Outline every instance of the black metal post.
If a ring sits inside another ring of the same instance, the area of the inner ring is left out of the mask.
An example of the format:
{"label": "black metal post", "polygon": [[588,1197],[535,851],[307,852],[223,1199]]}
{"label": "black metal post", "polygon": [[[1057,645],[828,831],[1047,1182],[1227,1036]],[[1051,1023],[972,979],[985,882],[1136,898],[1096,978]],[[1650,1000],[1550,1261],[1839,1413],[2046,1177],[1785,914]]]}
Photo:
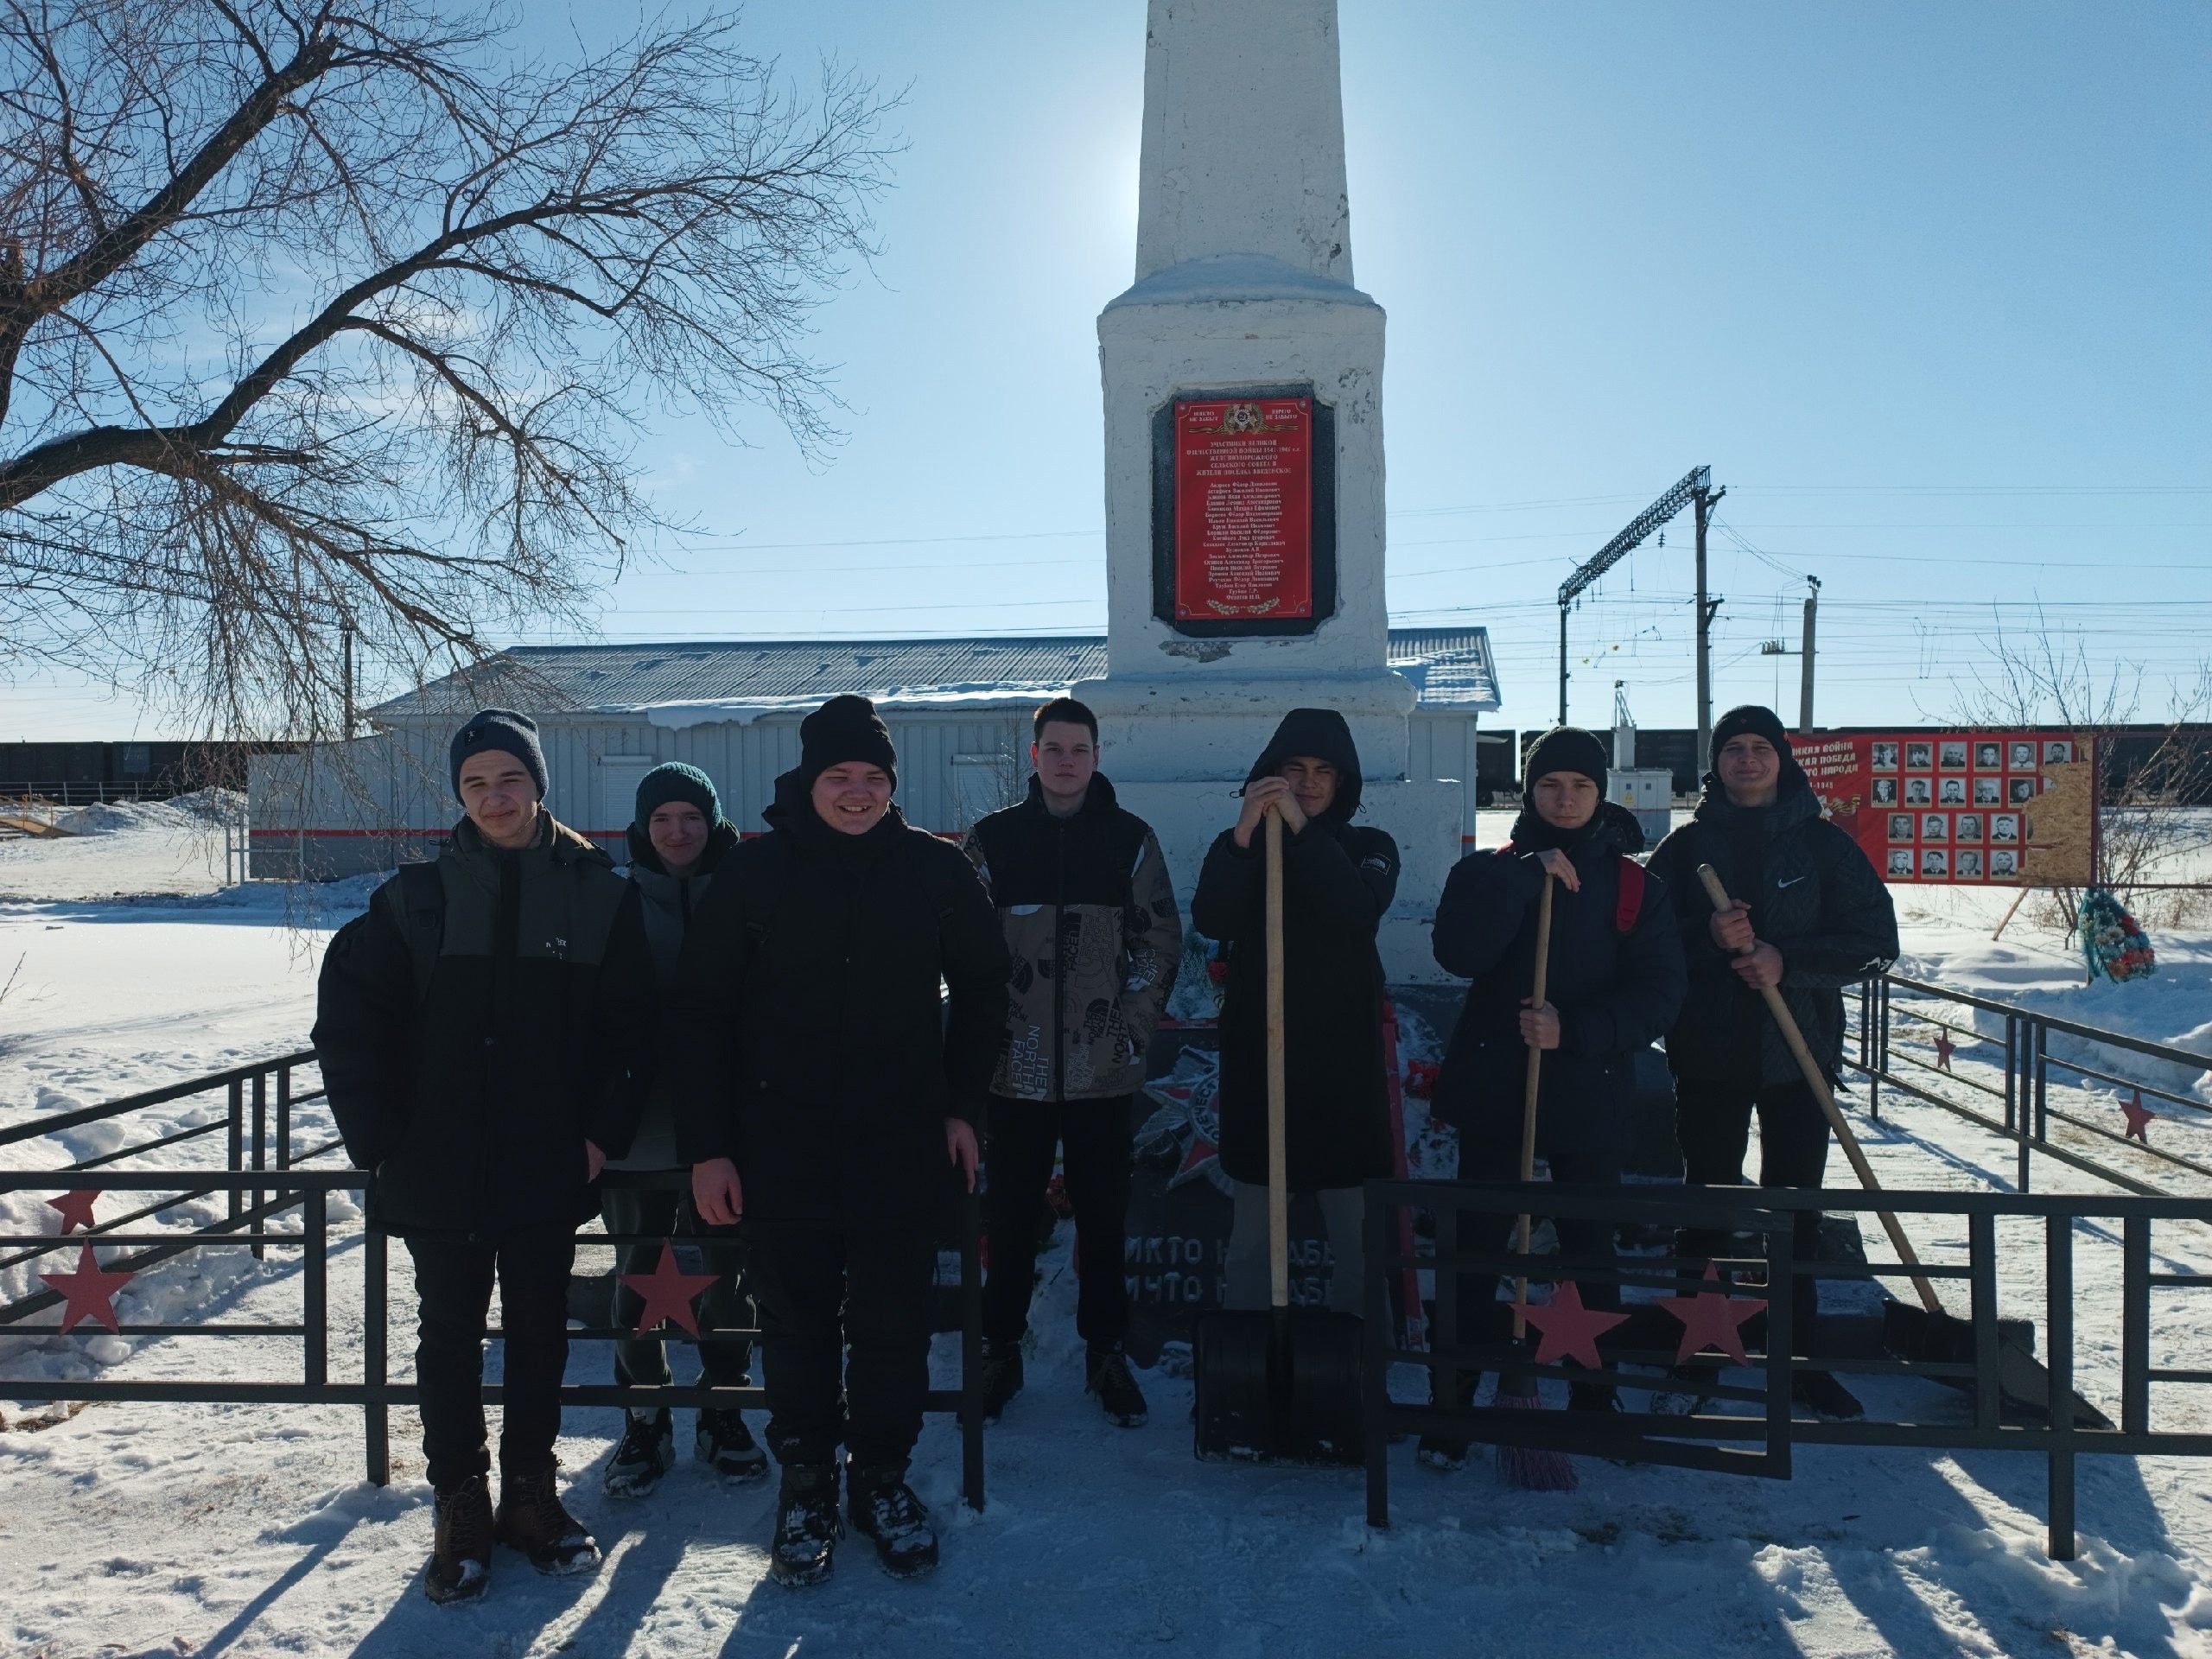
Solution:
{"label": "black metal post", "polygon": [[386,1281],[388,1239],[372,1224],[366,1229],[364,1235],[365,1321],[363,1338],[363,1379],[371,1395],[364,1411],[367,1480],[380,1487],[390,1484],[389,1408],[382,1392],[388,1386]]}
{"label": "black metal post", "polygon": [[2017,1075],[2019,1046],[2019,1032],[2017,1016],[2008,1014],[2005,1022],[2004,1124],[2007,1135],[2016,1135],[2018,1129],[2018,1115],[2019,1095]]}
{"label": "black metal post", "polygon": [[292,1068],[289,1064],[278,1066],[276,1089],[276,1166],[280,1171],[291,1167],[290,1150],[292,1090]]}
{"label": "black metal post", "polygon": [[2121,1426],[2124,1433],[2137,1434],[2148,1433],[2149,1379],[2151,1218],[2141,1215],[2123,1217],[2123,1268]]}
{"label": "black metal post", "polygon": [[964,1198],[961,1250],[963,1298],[962,1424],[964,1497],[970,1510],[981,1513],[985,1508],[984,1433],[982,1412],[982,1275],[981,1262],[981,1217],[979,1197],[971,1191]]}
{"label": "black metal post", "polygon": [[327,1382],[328,1300],[327,1296],[327,1208],[326,1190],[317,1185],[302,1192],[302,1322],[304,1328],[303,1382],[308,1389],[320,1388]]}
{"label": "black metal post", "polygon": [[1377,1202],[1370,1186],[1363,1215],[1367,1281],[1363,1287],[1365,1313],[1363,1351],[1363,1433],[1366,1469],[1367,1522],[1370,1528],[1385,1529],[1389,1524],[1388,1470],[1388,1376],[1392,1335],[1389,1316],[1389,1287],[1402,1272],[1389,1259],[1394,1255],[1389,1204]]}
{"label": "black metal post", "polygon": [[2046,1066],[2047,1029],[2040,1020],[2029,1019],[2026,1028],[2028,1074],[2024,1081],[2028,1088],[2022,1103],[2024,1117],[2018,1152],[2018,1190],[2024,1195],[2031,1190],[2031,1155],[2034,1143],[2047,1136]]}
{"label": "black metal post", "polygon": [[[244,1167],[244,1141],[245,1130],[243,1081],[234,1077],[228,1084],[227,1096],[228,1119],[227,1128],[227,1167],[235,1173]],[[234,1186],[227,1193],[227,1215],[233,1222],[240,1216],[244,1193]]]}
{"label": "black metal post", "polygon": [[1794,1352],[1797,1336],[1794,1330],[1794,1284],[1797,1267],[1794,1253],[1794,1216],[1786,1212],[1776,1218],[1770,1212],[1770,1230],[1766,1232],[1767,1285],[1766,1454],[1783,1478],[1790,1478],[1792,1465],[1790,1424],[1794,1408]]}
{"label": "black metal post", "polygon": [[2052,1448],[2049,1459],[2050,1519],[2049,1554],[2055,1561],[2075,1559],[2075,1485],[2073,1358],[2073,1216],[2061,1214],[2046,1217],[2049,1396],[2047,1403]]}
{"label": "black metal post", "polygon": [[[251,1166],[257,1173],[267,1167],[268,1091],[268,1073],[260,1070],[252,1076]],[[264,1194],[257,1186],[251,1192],[250,1230],[257,1241],[265,1235],[265,1223],[260,1213]],[[264,1247],[258,1241],[251,1246],[251,1254],[257,1262],[264,1258]]]}
{"label": "black metal post", "polygon": [[1971,1315],[1974,1348],[1975,1427],[1991,1433],[2001,1427],[2001,1362],[1999,1350],[1997,1252],[1994,1217],[1986,1211],[1978,1211],[1968,1216]]}

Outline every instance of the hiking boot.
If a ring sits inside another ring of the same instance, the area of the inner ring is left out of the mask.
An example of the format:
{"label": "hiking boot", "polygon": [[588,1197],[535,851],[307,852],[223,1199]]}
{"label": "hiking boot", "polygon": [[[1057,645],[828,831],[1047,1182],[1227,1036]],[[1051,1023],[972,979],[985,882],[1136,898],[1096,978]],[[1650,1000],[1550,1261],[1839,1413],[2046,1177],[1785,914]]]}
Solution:
{"label": "hiking boot", "polygon": [[787,1587],[804,1587],[820,1584],[830,1575],[836,1546],[843,1531],[837,1510],[838,1476],[836,1464],[804,1465],[786,1463],[783,1466],[769,1572],[772,1580]]}
{"label": "hiking boot", "polygon": [[982,1344],[982,1357],[980,1371],[980,1388],[982,1402],[982,1421],[986,1426],[997,1426],[1007,1405],[1021,1392],[1024,1382],[1023,1358],[1019,1339],[1001,1340],[985,1338]]}
{"label": "hiking boot", "polygon": [[1671,1370],[1662,1386],[1651,1391],[1647,1408],[1649,1414],[1689,1416],[1710,1412],[1717,1403],[1712,1390],[1719,1382],[1719,1372],[1707,1366],[1685,1366]]}
{"label": "hiking boot", "polygon": [[1091,1356],[1085,1391],[1096,1396],[1107,1417],[1117,1426],[1128,1428],[1141,1427],[1147,1421],[1148,1407],[1122,1351],[1117,1348]]}
{"label": "hiking boot", "polygon": [[652,1413],[634,1411],[626,1414],[625,1433],[608,1465],[603,1480],[603,1491],[611,1497],[631,1498],[647,1495],[675,1462],[671,1414],[664,1408]]}
{"label": "hiking boot", "polygon": [[[1417,1442],[1416,1459],[1421,1465],[1441,1472],[1453,1472],[1464,1467],[1468,1459],[1468,1442],[1433,1433],[1423,1433]],[[1460,1374],[1458,1404],[1462,1407],[1471,1406],[1481,1381],[1480,1372],[1464,1372]],[[1435,1372],[1430,1371],[1431,1401],[1434,1400]]]}
{"label": "hiking boot", "polygon": [[434,1603],[442,1605],[480,1598],[487,1589],[494,1526],[486,1477],[479,1475],[454,1488],[435,1493],[435,1550],[425,1571],[424,1592]]}
{"label": "hiking boot", "polygon": [[1609,1382],[1573,1382],[1569,1384],[1567,1409],[1573,1411],[1608,1413],[1619,1411],[1621,1408],[1616,1387]]}
{"label": "hiking boot", "polygon": [[906,1482],[907,1465],[902,1462],[874,1465],[851,1465],[847,1511],[854,1529],[874,1541],[880,1566],[895,1578],[912,1578],[930,1573],[938,1564],[938,1542],[925,1506]]}
{"label": "hiking boot", "polygon": [[594,1572],[601,1562],[601,1551],[591,1535],[563,1507],[558,1492],[556,1462],[548,1462],[541,1470],[527,1474],[504,1474],[495,1525],[496,1540],[522,1552],[542,1573],[562,1575]]}
{"label": "hiking boot", "polygon": [[728,1482],[734,1484],[749,1483],[764,1478],[767,1470],[767,1454],[753,1439],[740,1411],[734,1408],[707,1408],[700,1410],[695,1439],[695,1456],[709,1465]]}
{"label": "hiking boot", "polygon": [[1816,1416],[1831,1421],[1859,1421],[1866,1415],[1863,1405],[1851,1391],[1825,1370],[1798,1370],[1793,1376],[1792,1392],[1794,1402],[1810,1409]]}

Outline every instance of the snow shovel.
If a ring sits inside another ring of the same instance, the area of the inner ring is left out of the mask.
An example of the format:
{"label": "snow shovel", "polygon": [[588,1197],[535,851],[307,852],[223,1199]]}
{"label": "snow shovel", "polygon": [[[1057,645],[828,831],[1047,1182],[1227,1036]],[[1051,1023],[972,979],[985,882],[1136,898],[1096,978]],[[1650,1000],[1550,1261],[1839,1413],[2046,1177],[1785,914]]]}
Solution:
{"label": "snow shovel", "polygon": [[1265,853],[1267,1104],[1271,1307],[1266,1311],[1212,1311],[1199,1317],[1194,1331],[1194,1451],[1201,1459],[1233,1456],[1302,1462],[1358,1463],[1363,1459],[1362,1321],[1351,1315],[1289,1306],[1281,819],[1272,808],[1264,817]]}
{"label": "snow shovel", "polygon": [[[1907,1268],[1921,1307],[1895,1301],[1885,1305],[1885,1344],[1904,1359],[1971,1361],[1974,1350],[1972,1324],[1947,1313],[1930,1281],[1918,1270],[1920,1261],[1895,1213],[1877,1211],[1878,1217],[1901,1263]],[[1871,1193],[1882,1190],[1777,987],[1763,987],[1761,996],[1862,1186]],[[2041,1414],[2049,1412],[2051,1386],[2048,1372],[2017,1340],[2018,1322],[1999,1321],[1999,1392],[2009,1403]],[[1701,863],[1696,872],[1717,912],[1727,910],[1732,902],[1715,869]],[[2077,1395],[2075,1399],[2076,1423],[2107,1427],[2101,1414]]]}

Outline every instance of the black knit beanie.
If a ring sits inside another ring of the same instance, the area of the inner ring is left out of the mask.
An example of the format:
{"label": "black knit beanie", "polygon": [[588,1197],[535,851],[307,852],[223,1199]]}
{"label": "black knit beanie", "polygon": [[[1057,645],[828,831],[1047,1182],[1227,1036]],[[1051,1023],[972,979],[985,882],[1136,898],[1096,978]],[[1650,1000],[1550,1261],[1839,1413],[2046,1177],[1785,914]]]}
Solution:
{"label": "black knit beanie", "polygon": [[1713,728],[1707,766],[1717,766],[1719,756],[1727,742],[1733,737],[1748,734],[1761,736],[1787,761],[1793,757],[1790,745],[1782,721],[1775,712],[1760,705],[1741,705],[1725,713]]}
{"label": "black knit beanie", "polygon": [[810,791],[823,772],[842,763],[861,761],[880,767],[897,789],[896,753],[887,727],[869,699],[854,694],[833,697],[800,722],[802,754],[797,779],[802,789]]}
{"label": "black knit beanie", "polygon": [[524,715],[507,709],[486,709],[474,715],[453,738],[450,747],[450,777],[456,799],[461,796],[460,779],[462,765],[472,756],[492,751],[505,752],[521,761],[531,777],[542,802],[548,791],[548,776],[535,722]]}
{"label": "black knit beanie", "polygon": [[686,802],[698,808],[710,830],[721,817],[717,791],[710,778],[698,768],[682,762],[667,762],[655,767],[641,779],[635,795],[635,823],[642,830],[650,825],[652,815],[660,806],[674,802]]}
{"label": "black knit beanie", "polygon": [[1608,756],[1604,742],[1587,730],[1562,725],[1546,733],[1531,747],[1523,766],[1523,803],[1533,806],[1535,785],[1541,777],[1553,772],[1576,772],[1592,779],[1601,798],[1605,794],[1608,772]]}

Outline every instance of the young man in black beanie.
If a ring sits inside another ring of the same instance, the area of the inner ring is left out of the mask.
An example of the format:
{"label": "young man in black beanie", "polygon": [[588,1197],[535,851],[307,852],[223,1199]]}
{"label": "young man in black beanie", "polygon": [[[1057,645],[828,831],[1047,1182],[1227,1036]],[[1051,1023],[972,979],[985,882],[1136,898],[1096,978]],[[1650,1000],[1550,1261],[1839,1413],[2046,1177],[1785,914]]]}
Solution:
{"label": "young man in black beanie", "polygon": [[[1664,839],[1649,866],[1670,892],[1688,967],[1689,993],[1666,1044],[1676,1084],[1677,1132],[1691,1184],[1741,1185],[1751,1114],[1760,1120],[1762,1186],[1821,1186],[1831,1135],[1825,1116],[1759,995],[1762,987],[1776,986],[1831,1086],[1840,1071],[1844,1028],[1842,988],[1889,966],[1900,950],[1893,907],[1881,879],[1852,837],[1827,821],[1775,713],[1748,704],[1726,712],[1713,730],[1711,765],[1693,821]],[[1794,1373],[1796,1401],[1827,1418],[1861,1417],[1860,1402],[1828,1372],[1801,1367]],[[1793,1318],[1802,1351],[1816,1350],[1817,1282],[1801,1274],[1793,1288]],[[1815,1259],[1821,1217],[1808,1211],[1794,1224],[1794,1249],[1801,1263]],[[1700,864],[1713,865],[1732,903],[1717,912],[1696,873]],[[1701,1373],[1691,1372],[1676,1408],[1694,1405]],[[1685,1239],[1707,1252],[1719,1241]]]}
{"label": "young man in black beanie", "polygon": [[1363,791],[1359,760],[1348,724],[1334,709],[1297,709],[1287,715],[1249,774],[1238,820],[1211,843],[1192,899],[1192,925],[1229,949],[1220,1031],[1220,1166],[1237,1183],[1226,1268],[1228,1306],[1260,1309],[1268,1303],[1265,861],[1263,818],[1272,810],[1283,818],[1287,1163],[1290,1193],[1313,1192],[1321,1209],[1333,1262],[1326,1294],[1332,1311],[1363,1312],[1361,1184],[1392,1173],[1389,1116],[1382,1036],[1384,980],[1376,943],[1380,920],[1394,899],[1400,865],[1395,842],[1381,829],[1351,824]]}
{"label": "young man in black beanie", "polygon": [[[1459,1179],[1478,1181],[1518,1180],[1529,1050],[1541,1050],[1535,1147],[1560,1183],[1618,1184],[1627,1141],[1635,1057],[1669,1029],[1685,993],[1681,950],[1664,886],[1631,861],[1644,842],[1634,815],[1604,798],[1608,768],[1604,744],[1586,730],[1560,727],[1540,738],[1525,760],[1522,804],[1507,846],[1466,855],[1451,871],[1436,914],[1432,948],[1440,967],[1472,982],[1433,1090],[1432,1114],[1459,1132]],[[1497,1343],[1505,1338],[1506,1306],[1493,1296],[1494,1275],[1456,1275],[1461,1340]],[[1556,1219],[1561,1255],[1606,1264],[1614,1256],[1613,1229],[1606,1223]],[[1554,885],[1546,1002],[1530,1006],[1541,892],[1548,877]],[[1425,1437],[1419,1455],[1432,1466],[1455,1468],[1465,1459],[1464,1445]],[[1618,1308],[1619,1286],[1594,1276],[1577,1281],[1586,1306]],[[1570,1391],[1573,1408],[1603,1410],[1614,1404],[1610,1385],[1579,1382]],[[1460,1374],[1461,1402],[1471,1400],[1479,1377]]]}
{"label": "young man in black beanie", "polygon": [[973,1190],[981,1117],[1004,1016],[1008,957],[990,900],[959,849],[907,824],[893,803],[897,760],[887,730],[866,698],[835,697],[801,723],[802,763],[779,779],[767,833],[728,855],[695,925],[677,1008],[677,1155],[693,1167],[693,1198],[709,1224],[746,1224],[751,1282],[760,1309],[769,1445],[783,1471],[770,1573],[787,1586],[818,1583],[829,1575],[839,1535],[837,1448],[849,1454],[848,1515],[894,1576],[913,1576],[936,1566],[938,1547],[927,1510],[906,1479],[925,1404],[938,1227],[963,1184]]}
{"label": "young man in black beanie", "polygon": [[[630,880],[639,893],[661,1005],[671,1005],[681,987],[681,951],[693,918],[703,904],[721,861],[740,842],[737,831],[721,817],[715,785],[703,772],[683,762],[657,766],[639,781],[627,838]],[[675,1236],[697,1239],[705,1268],[716,1277],[697,1299],[696,1313],[704,1329],[750,1329],[755,1315],[741,1279],[742,1252],[732,1230],[702,1224],[688,1192],[612,1184],[603,1189],[600,1211],[609,1234],[643,1236],[643,1242],[618,1246],[611,1319],[615,1329],[632,1332],[643,1314],[644,1299],[627,1280],[658,1269],[664,1240]],[[674,1464],[672,1414],[664,1408],[626,1412],[624,1435],[605,1471],[604,1487],[611,1497],[642,1497]],[[694,1455],[733,1484],[757,1480],[766,1473],[766,1453],[754,1442],[739,1408],[704,1408],[696,1415]],[[608,1163],[612,1171],[677,1172],[673,1080],[664,1068],[656,1076],[631,1153]],[[657,1333],[627,1336],[613,1344],[616,1383],[666,1387],[672,1378],[663,1340]],[[701,1383],[721,1388],[750,1385],[750,1338],[702,1337],[697,1344]]]}
{"label": "young man in black beanie", "polygon": [[[314,1039],[334,1114],[354,1166],[371,1172],[369,1222],[404,1239],[413,1261],[421,1328],[416,1359],[428,1476],[435,1491],[435,1541],[424,1588],[439,1603],[473,1599],[486,1590],[494,1538],[522,1551],[543,1573],[589,1571],[601,1559],[594,1540],[562,1505],[555,1479],[559,1393],[568,1350],[566,1297],[578,1224],[597,1211],[594,1186],[606,1159],[627,1151],[643,1102],[656,1013],[652,963],[634,888],[614,874],[611,859],[543,810],[546,772],[533,721],[510,710],[485,709],[451,743],[451,779],[464,810],[435,864],[405,866],[333,940],[322,964]],[[495,1278],[500,1293],[505,1390],[498,1512],[490,1504],[481,1351]]]}
{"label": "young man in black beanie", "polygon": [[1129,1315],[1122,1249],[1132,1173],[1132,1108],[1145,1076],[1145,1054],[1173,985],[1181,950],[1181,922],[1158,842],[1145,822],[1121,808],[1098,761],[1096,719],[1084,703],[1059,697],[1035,711],[1030,787],[1023,803],[981,819],[965,845],[997,908],[1013,959],[1003,1038],[993,1084],[985,1203],[990,1264],[983,1305],[985,1421],[994,1421],[1022,1386],[1022,1350],[1034,1281],[1040,1209],[1058,1148],[1077,1236],[1077,1331],[1086,1347],[1086,1388],[1117,1426],[1136,1427],[1147,1421],[1147,1404],[1122,1350]]}

